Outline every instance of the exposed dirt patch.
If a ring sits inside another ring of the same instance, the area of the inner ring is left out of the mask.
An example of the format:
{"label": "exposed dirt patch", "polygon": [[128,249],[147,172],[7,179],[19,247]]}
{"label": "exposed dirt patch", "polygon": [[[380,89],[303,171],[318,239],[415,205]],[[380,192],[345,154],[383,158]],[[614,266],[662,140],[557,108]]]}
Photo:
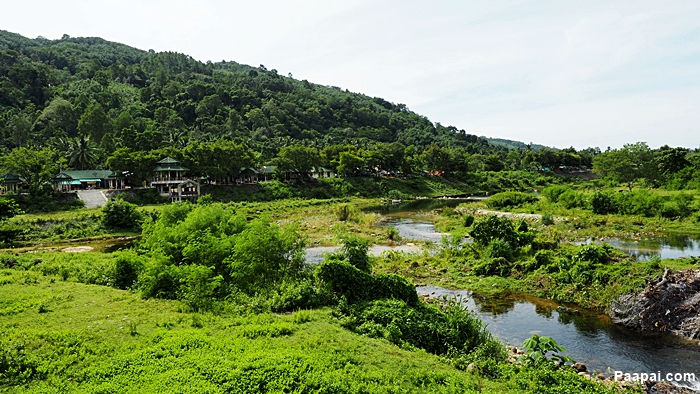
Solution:
{"label": "exposed dirt patch", "polygon": [[90,246],[77,246],[75,247],[70,247],[62,249],[63,252],[70,252],[74,253],[83,252],[89,252],[94,250],[94,248]]}

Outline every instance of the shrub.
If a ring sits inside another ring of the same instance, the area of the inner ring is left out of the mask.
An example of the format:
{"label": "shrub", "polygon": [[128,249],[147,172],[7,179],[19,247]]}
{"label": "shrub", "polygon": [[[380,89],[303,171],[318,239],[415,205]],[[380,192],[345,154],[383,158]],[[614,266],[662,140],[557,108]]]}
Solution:
{"label": "shrub", "polygon": [[534,195],[520,192],[505,192],[494,194],[493,196],[486,200],[486,204],[490,207],[499,209],[501,208],[516,207],[526,203],[531,203],[535,202],[539,199]]}
{"label": "shrub", "polygon": [[401,238],[397,229],[393,227],[388,227],[386,233],[387,233],[387,237],[389,240],[396,241],[400,240]]}
{"label": "shrub", "polygon": [[576,192],[572,190],[567,190],[558,197],[558,203],[562,205],[567,209],[578,208],[582,208],[586,206],[586,201],[581,193]]}
{"label": "shrub", "polygon": [[581,262],[604,263],[609,259],[610,255],[610,251],[611,247],[607,244],[601,245],[592,244],[592,243],[590,244],[582,245],[576,253],[574,254],[573,259],[576,262]]}
{"label": "shrub", "polygon": [[571,358],[567,356],[559,355],[558,353],[568,351],[562,346],[557,344],[557,343],[553,338],[546,336],[540,336],[533,334],[530,339],[525,340],[523,346],[526,350],[525,354],[518,359],[521,361],[527,363],[539,363],[547,360],[547,353],[551,352],[553,353],[551,357],[554,360],[564,362],[574,362]]}
{"label": "shrub", "polygon": [[338,220],[341,221],[346,221],[350,219],[353,215],[353,210],[351,206],[347,204],[342,204],[336,208],[336,215]]}
{"label": "shrub", "polygon": [[340,250],[348,262],[355,267],[365,272],[371,272],[370,260],[368,253],[369,248],[368,243],[364,238],[357,236],[348,234],[343,237],[343,246]]}
{"label": "shrub", "polygon": [[464,228],[465,227],[469,227],[473,224],[475,219],[474,215],[470,214],[466,214],[468,215],[464,215],[462,219]]}
{"label": "shrub", "polygon": [[398,345],[408,345],[422,349],[434,354],[455,357],[468,354],[481,346],[492,349],[483,356],[503,357],[502,346],[487,330],[479,318],[464,308],[459,299],[448,299],[442,310],[435,307],[423,304],[412,306],[400,300],[379,300],[339,309],[339,313],[344,316],[342,323],[345,327],[363,335],[384,338]]}
{"label": "shrub", "polygon": [[606,214],[610,214],[617,213],[618,209],[614,199],[609,193],[600,192],[596,192],[593,196],[591,202],[591,206],[593,213],[602,215]]}
{"label": "shrub", "polygon": [[492,240],[499,239],[506,242],[512,246],[518,246],[518,233],[515,229],[511,220],[505,217],[501,217],[494,215],[489,215],[474,224],[470,233],[475,242],[483,246],[487,246]]}
{"label": "shrub", "polygon": [[141,257],[132,252],[120,252],[115,259],[115,263],[113,283],[116,288],[123,289],[129,289],[136,283],[139,274],[142,270],[144,265]]}
{"label": "shrub", "polygon": [[544,196],[552,203],[557,203],[561,195],[567,192],[571,191],[571,189],[565,186],[561,185],[553,185],[555,186],[550,186],[543,189],[541,193]]}
{"label": "shrub", "polygon": [[326,260],[317,267],[316,274],[319,281],[332,293],[339,297],[344,297],[349,303],[386,298],[395,298],[403,301],[410,305],[416,305],[419,300],[414,286],[405,279],[396,275],[372,275],[359,269],[345,261]]}
{"label": "shrub", "polygon": [[102,209],[103,215],[103,225],[108,228],[117,229],[137,229],[139,226],[142,219],[142,215],[137,209],[136,205],[120,199],[110,199]]}
{"label": "shrub", "polygon": [[512,246],[507,242],[503,240],[499,239],[493,239],[488,245],[485,250],[485,255],[488,257],[493,259],[498,258],[502,258],[511,262],[513,258],[513,253]]}
{"label": "shrub", "polygon": [[541,220],[542,224],[547,226],[549,225],[553,225],[554,223],[554,219],[552,215],[550,214],[543,214],[541,218]]}

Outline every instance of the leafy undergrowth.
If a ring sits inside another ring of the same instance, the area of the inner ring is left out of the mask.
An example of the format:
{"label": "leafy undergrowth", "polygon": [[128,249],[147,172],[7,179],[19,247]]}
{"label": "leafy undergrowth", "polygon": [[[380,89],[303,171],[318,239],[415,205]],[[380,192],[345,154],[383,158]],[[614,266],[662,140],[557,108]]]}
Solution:
{"label": "leafy undergrowth", "polygon": [[284,315],[227,313],[205,314],[181,312],[186,309],[181,302],[155,299],[143,300],[134,293],[102,286],[76,283],[35,271],[0,269],[0,330],[4,333],[0,343],[0,389],[13,393],[113,393],[132,392],[205,393],[308,392],[331,393],[463,393],[483,391],[520,393],[613,392],[603,386],[590,383],[571,372],[547,366],[520,369],[503,363],[492,370],[491,375],[459,370],[439,357],[422,351],[399,348],[386,340],[357,335],[343,328],[331,315],[331,309],[306,310]]}

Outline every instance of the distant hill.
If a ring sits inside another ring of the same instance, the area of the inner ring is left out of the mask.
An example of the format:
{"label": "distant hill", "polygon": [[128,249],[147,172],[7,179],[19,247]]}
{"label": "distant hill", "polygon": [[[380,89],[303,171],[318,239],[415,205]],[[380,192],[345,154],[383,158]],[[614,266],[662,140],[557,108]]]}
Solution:
{"label": "distant hill", "polygon": [[[528,144],[523,143],[523,142],[497,138],[493,138],[482,136],[484,138],[492,145],[505,147],[509,150],[521,149],[527,148]],[[535,151],[537,151],[543,148],[547,148],[555,150],[559,150],[557,148],[544,146],[545,145],[534,144],[530,143],[530,148]]]}
{"label": "distant hill", "polygon": [[335,144],[351,144],[362,149],[381,143],[397,143],[413,147],[420,152],[435,144],[442,147],[462,148],[471,154],[491,154],[506,151],[503,147],[491,144],[485,139],[450,126],[443,126],[409,110],[404,104],[391,103],[383,99],[294,79],[262,66],[253,67],[229,61],[203,63],[181,53],[145,51],[94,37],[82,38],[64,37],[55,41],[41,37],[34,39],[0,30],[0,149],[9,150],[19,146],[58,146],[69,138],[88,136],[108,155],[119,148],[147,151],[165,146],[183,147],[195,143],[225,139],[243,141],[266,159],[275,156],[282,146],[299,143],[320,148]]}

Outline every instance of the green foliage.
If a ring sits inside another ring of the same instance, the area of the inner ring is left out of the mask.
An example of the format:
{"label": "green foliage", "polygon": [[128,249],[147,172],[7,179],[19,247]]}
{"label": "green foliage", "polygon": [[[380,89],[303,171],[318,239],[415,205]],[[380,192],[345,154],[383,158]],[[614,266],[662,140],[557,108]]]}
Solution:
{"label": "green foliage", "polygon": [[316,268],[316,276],[322,285],[326,288],[328,292],[343,298],[351,304],[362,301],[389,298],[394,298],[405,302],[410,305],[418,305],[418,297],[414,286],[405,279],[399,276],[391,274],[387,275],[373,275],[357,268],[347,262],[327,259]]}
{"label": "green foliage", "polygon": [[138,279],[139,275],[144,267],[144,261],[143,257],[139,256],[136,253],[129,251],[115,253],[117,254],[114,260],[115,267],[114,274],[114,281],[113,279],[114,286],[120,289],[128,289],[132,288]]}
{"label": "green foliage", "polygon": [[18,205],[15,200],[4,197],[0,198],[0,222],[4,221],[10,218],[22,213]]}
{"label": "green foliage", "polygon": [[462,223],[465,228],[471,227],[474,222],[475,218],[474,215],[470,214],[467,214],[462,217]]}
{"label": "green foliage", "polygon": [[459,300],[446,300],[443,310],[423,304],[412,305],[400,300],[380,300],[352,305],[341,305],[338,312],[341,317],[343,326],[363,335],[373,337],[384,338],[398,345],[420,348],[434,354],[454,357],[465,356],[488,343],[499,344],[491,348],[493,353],[480,355],[485,358],[503,359],[505,354],[502,345],[490,334],[477,316],[465,309]]}
{"label": "green foliage", "polygon": [[553,203],[557,203],[560,196],[565,193],[571,190],[569,187],[562,185],[554,185],[544,188],[541,192],[541,194],[546,197],[549,201]]}
{"label": "green foliage", "polygon": [[554,217],[550,214],[542,214],[541,221],[543,225],[548,226],[553,225],[554,223]]}
{"label": "green foliage", "polygon": [[596,192],[593,196],[591,201],[591,205],[593,213],[603,215],[612,213],[616,213],[618,209],[615,201],[613,197],[610,193],[600,192]]}
{"label": "green foliage", "polygon": [[499,209],[516,207],[528,203],[532,203],[538,200],[536,196],[530,194],[519,192],[504,192],[495,194],[485,201],[489,207]]}
{"label": "green foliage", "polygon": [[48,182],[51,178],[57,174],[61,164],[56,151],[48,147],[39,150],[22,147],[13,150],[2,158],[2,167],[8,172],[20,176],[29,187],[32,194],[37,193],[42,185]]}
{"label": "green foliage", "polygon": [[511,262],[513,258],[513,249],[511,244],[501,239],[496,238],[490,241],[484,251],[486,257],[494,259],[498,258],[502,258]]}
{"label": "green foliage", "polygon": [[341,221],[346,221],[350,219],[355,214],[354,210],[352,206],[348,204],[342,204],[338,206],[337,206],[335,210],[336,210],[336,215],[338,220]]}
{"label": "green foliage", "polygon": [[509,219],[505,217],[500,217],[496,215],[489,215],[484,218],[476,222],[472,227],[470,234],[476,243],[483,246],[487,246],[494,240],[499,239],[514,247],[519,246],[518,233],[514,227],[513,222]]}
{"label": "green foliage", "polygon": [[113,198],[108,201],[102,209],[103,217],[102,221],[104,226],[111,229],[135,229],[139,227],[142,220],[142,215],[137,209],[136,205],[120,199],[115,199]]}
{"label": "green foliage", "polygon": [[388,239],[392,241],[399,241],[401,238],[397,229],[393,227],[387,227],[386,232],[387,236],[387,240]]}
{"label": "green foliage", "polygon": [[523,346],[526,350],[525,355],[521,356],[520,360],[526,363],[539,363],[547,360],[547,353],[552,352],[551,359],[563,362],[574,362],[570,357],[557,354],[568,350],[559,344],[552,338],[547,336],[540,336],[533,334],[530,338],[525,340]]}
{"label": "green foliage", "polygon": [[353,266],[364,272],[371,272],[371,266],[368,253],[369,247],[368,241],[362,237],[351,234],[345,234],[342,238],[343,245],[340,251],[341,254],[344,259]]}

